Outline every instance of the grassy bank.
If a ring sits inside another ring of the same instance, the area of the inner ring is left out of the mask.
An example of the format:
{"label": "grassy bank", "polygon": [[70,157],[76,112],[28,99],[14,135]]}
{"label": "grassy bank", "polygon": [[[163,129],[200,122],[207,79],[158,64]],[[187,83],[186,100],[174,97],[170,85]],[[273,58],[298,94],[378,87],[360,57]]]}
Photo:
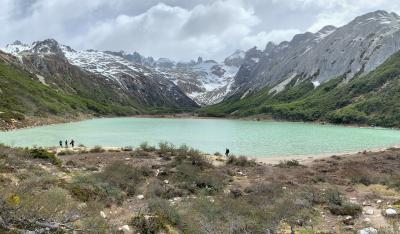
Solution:
{"label": "grassy bank", "polygon": [[[136,149],[130,147],[108,150],[98,147],[90,149],[78,148],[74,151],[59,151],[58,155],[47,150],[0,147],[0,233],[13,233],[25,230],[37,231],[46,230],[57,233],[77,231],[87,233],[114,233],[120,231],[127,233],[279,233],[294,231],[298,233],[352,233],[367,227],[373,227],[384,233],[397,233],[394,229],[398,223],[398,214],[385,214],[389,208],[399,212],[400,188],[397,181],[400,176],[400,149],[395,149],[379,152],[366,152],[346,157],[334,156],[303,165],[295,161],[283,161],[276,165],[267,165],[250,160],[245,157],[233,157],[225,158],[218,155],[211,157],[187,146],[177,147],[167,143],[162,143],[156,147],[145,144]],[[370,216],[370,209],[375,214]]]}

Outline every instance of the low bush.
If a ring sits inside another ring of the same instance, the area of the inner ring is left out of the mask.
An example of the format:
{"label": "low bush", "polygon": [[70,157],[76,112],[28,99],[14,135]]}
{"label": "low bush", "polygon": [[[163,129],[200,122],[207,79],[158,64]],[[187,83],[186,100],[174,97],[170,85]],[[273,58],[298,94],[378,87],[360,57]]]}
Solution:
{"label": "low bush", "polygon": [[159,146],[158,152],[161,154],[165,154],[169,153],[173,155],[175,154],[176,150],[175,146],[173,144],[166,142],[161,142],[160,141]]}
{"label": "low bush", "polygon": [[151,152],[156,151],[156,148],[154,146],[150,146],[147,142],[144,142],[140,144],[139,149],[140,149],[146,152]]}
{"label": "low bush", "polygon": [[164,229],[165,229],[165,225],[162,220],[162,219],[156,216],[147,216],[147,217],[141,214],[137,216],[136,216],[130,221],[130,225],[134,228],[137,233],[149,234],[153,234],[158,233]]}
{"label": "low bush", "polygon": [[170,205],[169,201],[162,199],[156,198],[158,199],[151,199],[148,204],[148,207],[151,213],[155,214],[155,215],[164,220],[165,220],[173,225],[178,226],[182,225],[182,218],[176,209]]}
{"label": "low bush", "polygon": [[166,184],[160,181],[156,181],[149,186],[147,194],[148,192],[148,197],[158,197],[166,199],[169,199],[177,197],[181,197],[184,195],[184,191],[173,186],[169,184]]}
{"label": "low bush", "polygon": [[359,205],[358,204],[344,203],[345,204],[337,205],[332,204],[328,206],[329,211],[333,214],[335,215],[350,216],[356,217],[360,215],[362,211],[362,207]]}
{"label": "low bush", "polygon": [[63,163],[62,162],[55,154],[50,152],[45,149],[41,148],[36,148],[29,150],[29,156],[33,158],[36,158],[48,160],[53,164],[59,166]]}
{"label": "low bush", "polygon": [[255,160],[250,160],[246,157],[245,156],[241,156],[237,157],[232,155],[233,156],[228,156],[226,163],[229,164],[237,166],[246,167],[251,166],[255,166],[256,164]]}
{"label": "low bush", "polygon": [[277,166],[283,168],[297,167],[301,165],[300,164],[297,160],[283,160],[285,161],[281,161]]}
{"label": "low bush", "polygon": [[88,151],[91,153],[100,153],[105,152],[105,148],[104,150],[101,146],[96,146]]}

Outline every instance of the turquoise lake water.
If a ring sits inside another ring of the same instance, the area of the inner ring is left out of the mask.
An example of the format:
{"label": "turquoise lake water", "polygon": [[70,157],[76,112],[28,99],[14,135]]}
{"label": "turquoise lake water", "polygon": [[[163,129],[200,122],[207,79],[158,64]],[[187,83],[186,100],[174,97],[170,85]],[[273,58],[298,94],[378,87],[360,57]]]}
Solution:
{"label": "turquoise lake water", "polygon": [[83,144],[87,146],[137,146],[144,141],[156,146],[161,141],[167,141],[177,145],[186,144],[207,153],[224,152],[227,147],[233,154],[260,157],[332,154],[358,151],[368,149],[400,145],[400,131],[380,128],[362,128],[304,123],[265,121],[230,120],[224,119],[176,119],[154,118],[110,118],[108,119],[96,119],[73,123],[46,126],[7,132],[0,132],[0,142],[12,146],[57,146],[59,140],[74,139],[77,144]]}

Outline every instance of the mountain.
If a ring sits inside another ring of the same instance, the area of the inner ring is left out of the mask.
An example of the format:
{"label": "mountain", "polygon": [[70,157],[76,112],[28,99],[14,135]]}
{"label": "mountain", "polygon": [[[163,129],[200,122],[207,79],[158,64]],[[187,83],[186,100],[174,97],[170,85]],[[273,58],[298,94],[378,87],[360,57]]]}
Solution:
{"label": "mountain", "polygon": [[218,62],[214,60],[205,60],[200,57],[195,61],[195,60],[188,62],[176,62],[167,58],[162,58],[155,60],[151,57],[145,57],[136,52],[132,54],[119,53],[120,56],[132,62],[145,66],[150,66],[161,73],[180,88],[183,92],[198,104],[203,106],[215,104],[221,102],[231,90],[231,86],[234,80],[233,79],[244,60],[245,51],[238,50],[224,60],[224,62]]}
{"label": "mountain", "polygon": [[377,11],[358,17],[347,25],[340,28],[329,26],[314,34],[308,33],[295,36],[291,42],[284,42],[279,45],[269,43],[263,52],[254,48],[246,52],[245,60],[236,76],[233,91],[222,103],[199,110],[202,115],[221,116],[231,115],[236,116],[264,115],[279,119],[302,121],[326,121],[334,123],[351,123],[375,125],[389,127],[400,127],[400,95],[400,51],[400,17],[395,14],[382,11]]}
{"label": "mountain", "polygon": [[[84,72],[97,78],[91,85],[95,85],[99,82],[106,83],[119,95],[124,95],[138,103],[141,107],[160,108],[192,108],[198,105],[188,97],[172,82],[165,78],[163,74],[154,70],[154,69],[133,63],[113,53],[93,50],[78,51],[64,45],[60,45],[57,41],[48,38],[48,40],[36,42],[29,46],[18,41],[10,45],[6,46],[4,50],[18,57],[26,65],[40,73],[45,77],[50,77],[54,80],[55,76],[59,78],[57,84],[68,82],[69,87],[82,76],[78,73]],[[67,82],[63,76],[70,74],[67,70],[76,70],[79,68]]]}
{"label": "mountain", "polygon": [[342,27],[327,26],[315,33],[308,32],[297,35],[289,42],[285,41],[277,45],[269,42],[264,50],[250,49],[246,54],[244,62],[235,78],[235,83],[229,96],[245,96],[266,87],[271,87],[270,92],[281,92],[285,86],[291,82],[300,83],[304,81],[312,81],[316,86],[339,76],[344,75],[347,81],[358,75],[364,75],[374,70],[394,53],[400,49],[400,17],[394,13],[390,13],[383,11],[376,11],[356,18],[348,24]]}
{"label": "mountain", "polygon": [[[140,106],[128,97],[121,94],[110,87],[108,83],[102,79],[97,80],[97,77],[77,69],[67,69],[69,66],[57,60],[58,71],[69,72],[61,77],[66,80],[61,83],[59,77],[48,77],[32,68],[32,63],[28,66],[21,63],[21,59],[0,51],[0,129],[6,129],[18,126],[35,125],[39,119],[48,123],[57,118],[77,119],[81,115],[130,115],[139,113],[143,111]],[[24,62],[29,63],[30,59],[23,57]],[[72,83],[67,82],[72,77],[76,78]],[[45,63],[38,63],[38,66],[45,65]]]}

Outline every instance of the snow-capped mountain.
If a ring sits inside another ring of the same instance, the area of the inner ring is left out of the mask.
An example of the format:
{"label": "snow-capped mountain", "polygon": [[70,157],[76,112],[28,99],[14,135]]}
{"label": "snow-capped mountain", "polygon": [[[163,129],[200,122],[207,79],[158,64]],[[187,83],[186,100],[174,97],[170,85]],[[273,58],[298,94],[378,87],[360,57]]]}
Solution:
{"label": "snow-capped mountain", "polygon": [[253,48],[246,53],[245,59],[235,79],[232,95],[239,95],[243,97],[266,86],[271,88],[270,93],[282,91],[288,83],[295,84],[307,80],[311,82],[316,86],[339,76],[345,76],[348,80],[357,75],[363,75],[373,70],[400,49],[400,17],[396,14],[383,11],[376,11],[356,18],[348,24],[342,27],[327,26],[315,33],[308,32],[297,35],[289,42],[285,41],[277,45],[269,42],[263,51]]}
{"label": "snow-capped mountain", "polygon": [[200,105],[208,105],[215,104],[223,100],[227,94],[231,91],[231,86],[234,80],[233,79],[244,59],[245,51],[238,50],[233,54],[225,59],[224,62],[217,62],[213,60],[204,60],[200,56],[197,61],[193,60],[189,62],[176,62],[167,58],[162,58],[155,60],[151,57],[145,57],[136,52],[132,54],[119,54],[123,57],[131,61],[144,65],[150,66],[160,72],[184,91],[186,95],[190,97]]}
{"label": "snow-capped mountain", "polygon": [[[77,51],[67,46],[58,44],[58,42],[52,39],[36,42],[29,46],[18,41],[12,44],[6,46],[3,50],[14,55],[21,58],[21,62],[30,61],[32,66],[38,69],[48,66],[49,58],[65,59],[71,64],[81,68],[86,71],[99,76],[112,84],[117,84],[122,93],[135,97],[138,102],[144,106],[167,107],[194,107],[198,105],[184,94],[179,87],[169,80],[161,73],[152,68],[133,63],[122,57],[109,52],[98,51],[94,50]],[[46,58],[46,61],[40,58]]]}

